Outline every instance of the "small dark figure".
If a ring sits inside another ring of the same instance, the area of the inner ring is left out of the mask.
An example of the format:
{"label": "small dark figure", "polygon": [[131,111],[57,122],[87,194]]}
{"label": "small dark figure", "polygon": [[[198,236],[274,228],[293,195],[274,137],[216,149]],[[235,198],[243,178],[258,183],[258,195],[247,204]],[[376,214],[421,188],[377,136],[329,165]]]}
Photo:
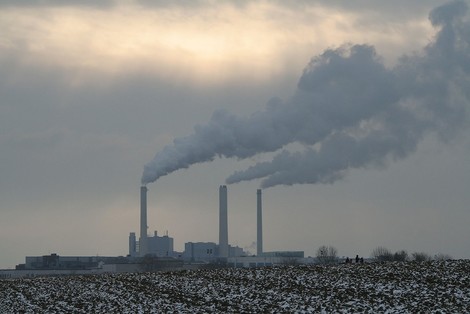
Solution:
{"label": "small dark figure", "polygon": [[345,261],[346,264],[349,264],[350,261],[348,256]]}
{"label": "small dark figure", "polygon": [[359,263],[359,257],[357,254],[355,260],[356,264]]}
{"label": "small dark figure", "polygon": [[362,256],[360,259],[360,263],[363,264],[364,262],[364,260]]}

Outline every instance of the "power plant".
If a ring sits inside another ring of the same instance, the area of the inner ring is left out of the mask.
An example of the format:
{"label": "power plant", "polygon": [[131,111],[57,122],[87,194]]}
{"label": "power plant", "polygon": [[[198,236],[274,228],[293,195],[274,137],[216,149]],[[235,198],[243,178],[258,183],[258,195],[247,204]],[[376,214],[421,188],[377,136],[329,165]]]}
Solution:
{"label": "power plant", "polygon": [[24,264],[17,265],[15,270],[0,270],[0,278],[28,277],[42,275],[85,274],[109,272],[129,272],[185,269],[196,268],[213,263],[220,266],[233,267],[259,267],[290,263],[312,263],[311,258],[305,259],[303,251],[285,251],[263,252],[262,194],[262,189],[257,189],[256,194],[256,255],[250,255],[241,248],[229,244],[228,233],[228,193],[226,185],[220,185],[219,190],[219,242],[186,242],[184,246],[184,252],[176,252],[173,245],[174,239],[166,234],[160,237],[155,230],[152,236],[148,234],[147,211],[147,194],[148,190],[146,186],[140,186],[140,233],[138,241],[135,232],[130,232],[128,245],[129,251],[128,256],[111,257],[89,256],[60,256],[54,253],[49,255],[39,256],[27,256]]}
{"label": "power plant", "polygon": [[256,255],[250,256],[241,248],[229,245],[228,232],[228,193],[226,184],[219,187],[219,240],[218,244],[211,242],[185,242],[185,251],[181,253],[173,251],[173,239],[167,235],[161,237],[157,235],[156,230],[153,236],[147,235],[147,187],[141,186],[141,213],[140,240],[136,241],[135,233],[130,233],[129,240],[129,256],[134,257],[143,257],[147,256],[164,257],[170,257],[181,259],[186,262],[193,263],[221,262],[233,267],[260,266],[270,265],[280,263],[287,258],[294,259],[301,259],[305,256],[303,251],[287,251],[263,252],[262,194],[262,189],[256,190]]}

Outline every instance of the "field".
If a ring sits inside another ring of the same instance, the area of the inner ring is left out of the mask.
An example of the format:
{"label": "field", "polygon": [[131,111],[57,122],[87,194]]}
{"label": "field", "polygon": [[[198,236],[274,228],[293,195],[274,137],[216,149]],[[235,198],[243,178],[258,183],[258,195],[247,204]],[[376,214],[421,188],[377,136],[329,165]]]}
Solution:
{"label": "field", "polygon": [[470,312],[470,260],[451,261],[357,264],[345,264],[330,266],[291,266],[251,269],[224,269],[152,273],[115,274],[6,280],[0,280],[0,313],[293,313],[350,313],[461,313]]}

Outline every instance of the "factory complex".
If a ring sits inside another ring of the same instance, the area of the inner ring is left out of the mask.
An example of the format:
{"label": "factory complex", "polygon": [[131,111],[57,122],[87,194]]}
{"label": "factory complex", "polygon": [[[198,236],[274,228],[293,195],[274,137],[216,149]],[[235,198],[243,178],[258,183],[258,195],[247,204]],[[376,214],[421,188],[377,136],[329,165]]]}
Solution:
{"label": "factory complex", "polygon": [[287,251],[263,252],[262,211],[262,191],[258,188],[256,209],[257,225],[257,250],[256,255],[249,255],[240,247],[230,245],[228,237],[228,213],[227,186],[223,185],[219,187],[219,243],[209,242],[187,242],[184,246],[184,252],[174,252],[173,238],[166,234],[161,236],[155,231],[153,235],[148,235],[147,216],[147,186],[140,187],[140,236],[138,240],[135,232],[129,233],[129,251],[127,256],[112,257],[94,256],[60,256],[56,254],[41,256],[26,256],[24,264],[17,265],[16,269],[0,270],[0,278],[31,277],[49,275],[95,274],[100,273],[157,271],[211,267],[259,267],[286,264],[313,263],[313,258],[304,258],[304,251]]}

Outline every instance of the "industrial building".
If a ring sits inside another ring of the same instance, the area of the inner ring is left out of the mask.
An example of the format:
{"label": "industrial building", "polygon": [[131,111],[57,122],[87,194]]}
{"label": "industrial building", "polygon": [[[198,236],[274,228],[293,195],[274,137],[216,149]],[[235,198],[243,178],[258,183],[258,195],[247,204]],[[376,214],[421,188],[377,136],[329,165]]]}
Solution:
{"label": "industrial building", "polygon": [[215,243],[211,242],[186,242],[185,245],[185,250],[182,256],[184,261],[189,262],[210,262],[227,261],[227,259],[235,257],[241,257],[246,256],[246,254],[241,247],[228,245],[228,257],[222,259],[220,255],[219,248],[220,246]]}
{"label": "industrial building", "polygon": [[158,257],[178,257],[173,247],[173,239],[167,235],[159,237],[156,230],[153,236],[149,236],[147,233],[148,226],[147,225],[147,188],[143,185],[140,189],[140,237],[139,241],[136,240],[136,236],[134,232],[131,232],[129,236],[129,257],[144,257],[147,255]]}
{"label": "industrial building", "polygon": [[[154,231],[154,236],[146,236],[147,246],[147,252],[144,256],[147,254],[152,255],[158,257],[177,257],[177,253],[173,250],[173,238],[168,236],[169,235],[159,236],[157,235],[157,231]],[[137,257],[141,256],[139,250],[139,243],[136,239],[136,236],[134,232],[131,232],[129,236],[129,257]]]}
{"label": "industrial building", "polygon": [[26,256],[24,264],[18,264],[15,269],[0,270],[0,279],[45,276],[80,275],[84,275],[108,273],[130,272],[163,271],[183,269],[183,261],[175,258],[158,258],[154,257],[138,258],[133,258],[121,256],[117,257],[89,256],[63,256],[53,253],[53,254],[41,256]]}
{"label": "industrial building", "polygon": [[41,270],[50,269],[86,269],[97,268],[104,264],[109,263],[117,262],[119,258],[117,257],[110,257],[88,256],[68,256],[66,257],[58,255],[54,253],[53,254],[41,256],[27,256],[25,259],[25,264],[21,264],[17,266],[17,269],[43,269]]}

